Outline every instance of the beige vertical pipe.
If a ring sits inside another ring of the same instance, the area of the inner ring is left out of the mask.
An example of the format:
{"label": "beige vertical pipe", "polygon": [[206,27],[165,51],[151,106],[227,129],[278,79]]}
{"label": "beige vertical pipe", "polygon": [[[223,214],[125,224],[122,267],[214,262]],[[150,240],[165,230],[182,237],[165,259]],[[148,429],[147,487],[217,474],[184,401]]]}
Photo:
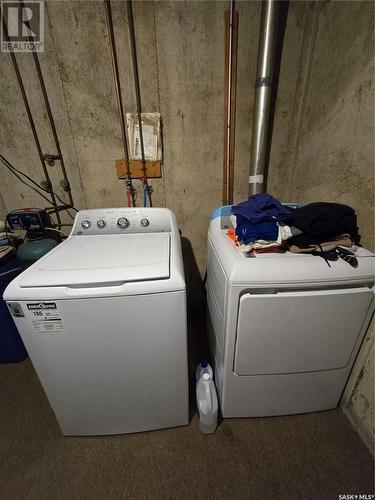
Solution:
{"label": "beige vertical pipe", "polygon": [[262,4],[260,30],[257,69],[257,76],[255,86],[254,111],[249,179],[249,196],[264,192],[264,180],[266,165],[268,147],[272,89],[273,84],[278,18],[278,10],[279,8],[277,0],[263,0]]}

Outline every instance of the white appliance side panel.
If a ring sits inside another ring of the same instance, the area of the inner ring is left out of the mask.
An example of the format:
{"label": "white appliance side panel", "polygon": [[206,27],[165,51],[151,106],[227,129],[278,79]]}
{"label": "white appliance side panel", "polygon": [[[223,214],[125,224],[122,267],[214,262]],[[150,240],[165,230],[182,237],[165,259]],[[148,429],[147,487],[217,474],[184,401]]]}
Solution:
{"label": "white appliance side panel", "polygon": [[[22,318],[14,318],[38,375],[61,427],[65,435],[98,435],[134,432],[188,424],[187,338],[186,333],[186,292],[175,292],[162,294],[56,301],[63,324],[63,332],[37,333],[32,326],[28,313]],[[21,302],[22,309],[26,311],[28,302]]]}
{"label": "white appliance side panel", "polygon": [[213,287],[211,285],[211,281],[207,281],[207,285],[206,289],[207,297],[207,305],[211,315],[211,319],[214,327],[216,340],[221,350],[223,350],[224,325],[224,318],[223,311],[219,309],[219,308]]}
{"label": "white appliance side panel", "polygon": [[285,292],[273,294],[245,294],[240,298],[235,351],[234,370],[237,375],[280,374],[338,369],[346,366],[362,329],[364,319],[373,301],[373,292],[366,287],[353,289]]}
{"label": "white appliance side panel", "polygon": [[225,341],[224,337],[225,325],[225,306],[226,286],[227,280],[216,253],[209,241],[208,243],[207,282],[206,288],[207,296],[207,331],[210,348],[215,374],[215,382],[218,393],[219,401],[222,397],[223,385],[224,361],[224,345]]}
{"label": "white appliance side panel", "polygon": [[223,355],[218,342],[217,337],[213,323],[210,308],[207,311],[207,333],[210,351],[214,367],[215,377],[214,376],[215,383],[218,393],[220,399],[222,394],[223,388],[223,383],[224,361]]}
{"label": "white appliance side panel", "polygon": [[225,305],[225,295],[226,277],[215,252],[209,242],[208,249],[207,278],[206,292],[207,290],[207,304],[209,308],[217,342],[221,351],[224,351],[224,333],[225,323],[224,319]]}
{"label": "white appliance side panel", "polygon": [[211,286],[214,291],[218,307],[222,315],[225,305],[225,295],[226,277],[222,267],[214,249],[209,241],[208,248],[207,277],[207,282],[211,284]]}

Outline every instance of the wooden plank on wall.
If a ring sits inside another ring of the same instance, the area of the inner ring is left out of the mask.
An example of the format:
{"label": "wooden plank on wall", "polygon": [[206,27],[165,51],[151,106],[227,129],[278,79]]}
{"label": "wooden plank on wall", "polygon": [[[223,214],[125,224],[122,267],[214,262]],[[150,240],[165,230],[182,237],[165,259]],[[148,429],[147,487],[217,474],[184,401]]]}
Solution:
{"label": "wooden plank on wall", "polygon": [[[147,177],[150,178],[158,178],[162,177],[161,170],[161,161],[152,161],[146,160],[145,162]],[[143,177],[143,166],[141,160],[129,160],[130,167],[130,171],[131,177],[135,179]],[[115,162],[116,165],[117,175],[119,179],[127,179],[127,165],[124,159],[120,159]]]}

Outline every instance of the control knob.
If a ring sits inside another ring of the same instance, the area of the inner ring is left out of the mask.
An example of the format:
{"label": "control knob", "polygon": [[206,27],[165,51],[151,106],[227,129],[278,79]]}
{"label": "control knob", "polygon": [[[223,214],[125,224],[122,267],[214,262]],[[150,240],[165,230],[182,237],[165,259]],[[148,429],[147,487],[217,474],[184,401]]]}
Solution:
{"label": "control knob", "polygon": [[97,227],[100,228],[104,228],[106,224],[104,220],[101,219],[97,221]]}
{"label": "control knob", "polygon": [[87,229],[91,226],[91,222],[88,220],[83,220],[81,223],[82,228]]}
{"label": "control knob", "polygon": [[150,223],[148,219],[146,218],[142,218],[141,220],[141,224],[143,227],[147,227]]}
{"label": "control knob", "polygon": [[128,227],[129,226],[129,222],[127,218],[123,217],[120,217],[117,222],[118,227],[121,227],[119,228],[124,229]]}

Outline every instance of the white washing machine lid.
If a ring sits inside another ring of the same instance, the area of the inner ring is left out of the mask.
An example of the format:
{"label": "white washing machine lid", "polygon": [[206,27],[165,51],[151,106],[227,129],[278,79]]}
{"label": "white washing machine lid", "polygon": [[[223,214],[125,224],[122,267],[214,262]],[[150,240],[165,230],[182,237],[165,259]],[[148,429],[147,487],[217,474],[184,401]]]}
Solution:
{"label": "white washing machine lid", "polygon": [[25,272],[20,282],[20,288],[70,286],[77,287],[103,286],[107,284],[166,279],[170,277],[170,235],[166,233],[151,233],[149,234],[112,235],[73,236],[58,246]]}

